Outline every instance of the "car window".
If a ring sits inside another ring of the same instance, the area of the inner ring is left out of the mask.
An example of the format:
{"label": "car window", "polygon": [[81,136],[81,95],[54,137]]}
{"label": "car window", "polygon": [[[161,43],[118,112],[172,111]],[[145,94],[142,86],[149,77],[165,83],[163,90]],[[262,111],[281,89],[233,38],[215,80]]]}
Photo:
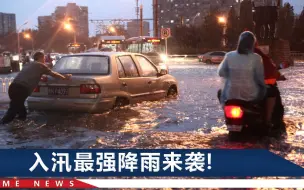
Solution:
{"label": "car window", "polygon": [[118,58],[116,58],[117,66],[118,70],[119,78],[125,78],[126,77],[124,69],[122,65],[122,64]]}
{"label": "car window", "polygon": [[224,52],[219,52],[219,56],[225,56],[227,54]]}
{"label": "car window", "polygon": [[214,52],[210,54],[213,56],[225,56],[225,53],[223,52]]}
{"label": "car window", "polygon": [[141,56],[136,56],[137,59],[139,63],[143,73],[143,77],[153,77],[157,76],[157,70],[145,57]]}
{"label": "car window", "polygon": [[121,56],[117,58],[120,60],[120,61],[122,65],[125,72],[126,77],[139,77],[138,69],[137,68],[131,56]]}
{"label": "car window", "polygon": [[55,71],[60,73],[71,74],[103,74],[101,75],[109,74],[109,57],[103,56],[71,56],[67,57],[62,57],[56,64],[53,69]]}

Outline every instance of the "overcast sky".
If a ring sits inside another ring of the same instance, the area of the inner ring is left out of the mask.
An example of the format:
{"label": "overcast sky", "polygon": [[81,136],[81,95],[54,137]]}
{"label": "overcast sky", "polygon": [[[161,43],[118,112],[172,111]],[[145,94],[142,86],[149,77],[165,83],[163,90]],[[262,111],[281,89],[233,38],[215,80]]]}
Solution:
{"label": "overcast sky", "polygon": [[[1,0],[0,12],[15,13],[17,18],[17,24],[18,26],[22,25],[25,21],[29,21],[28,27],[32,27],[37,26],[37,17],[39,16],[50,15],[55,10],[56,6],[65,6],[69,2],[73,2],[79,5],[89,7],[89,19],[98,19],[131,18],[135,18],[135,0],[26,0]],[[144,18],[152,18],[153,11],[152,10],[152,0],[139,0],[143,3],[144,9]],[[295,9],[297,13],[300,13],[303,8],[304,4],[304,0],[284,0],[284,2],[291,2]],[[95,34],[95,28],[93,24],[90,24],[90,35]],[[153,29],[151,25],[150,30]]]}

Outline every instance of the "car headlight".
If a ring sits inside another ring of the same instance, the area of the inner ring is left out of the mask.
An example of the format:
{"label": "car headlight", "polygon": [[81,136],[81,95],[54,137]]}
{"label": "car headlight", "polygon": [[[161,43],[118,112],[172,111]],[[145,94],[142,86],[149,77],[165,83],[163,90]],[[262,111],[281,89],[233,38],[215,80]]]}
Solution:
{"label": "car headlight", "polygon": [[168,60],[168,56],[164,54],[161,54],[160,56],[162,61],[166,62]]}

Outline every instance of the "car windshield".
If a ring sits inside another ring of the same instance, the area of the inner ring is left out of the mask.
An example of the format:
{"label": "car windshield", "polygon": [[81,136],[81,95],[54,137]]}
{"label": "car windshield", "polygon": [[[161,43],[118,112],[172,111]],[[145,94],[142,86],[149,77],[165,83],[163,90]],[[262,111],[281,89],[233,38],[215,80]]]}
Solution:
{"label": "car windshield", "polygon": [[53,70],[60,73],[67,74],[86,74],[107,75],[109,72],[109,57],[105,56],[67,56],[69,57],[64,57],[59,60],[54,67]]}

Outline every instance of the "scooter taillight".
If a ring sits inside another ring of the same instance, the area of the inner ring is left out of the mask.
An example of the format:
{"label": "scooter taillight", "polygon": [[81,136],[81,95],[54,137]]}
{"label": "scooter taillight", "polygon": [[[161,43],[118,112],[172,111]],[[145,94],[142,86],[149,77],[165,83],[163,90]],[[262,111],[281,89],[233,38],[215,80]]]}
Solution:
{"label": "scooter taillight", "polygon": [[241,119],[243,116],[243,112],[241,108],[242,107],[236,106],[225,106],[225,109],[224,107],[226,117],[230,119]]}

